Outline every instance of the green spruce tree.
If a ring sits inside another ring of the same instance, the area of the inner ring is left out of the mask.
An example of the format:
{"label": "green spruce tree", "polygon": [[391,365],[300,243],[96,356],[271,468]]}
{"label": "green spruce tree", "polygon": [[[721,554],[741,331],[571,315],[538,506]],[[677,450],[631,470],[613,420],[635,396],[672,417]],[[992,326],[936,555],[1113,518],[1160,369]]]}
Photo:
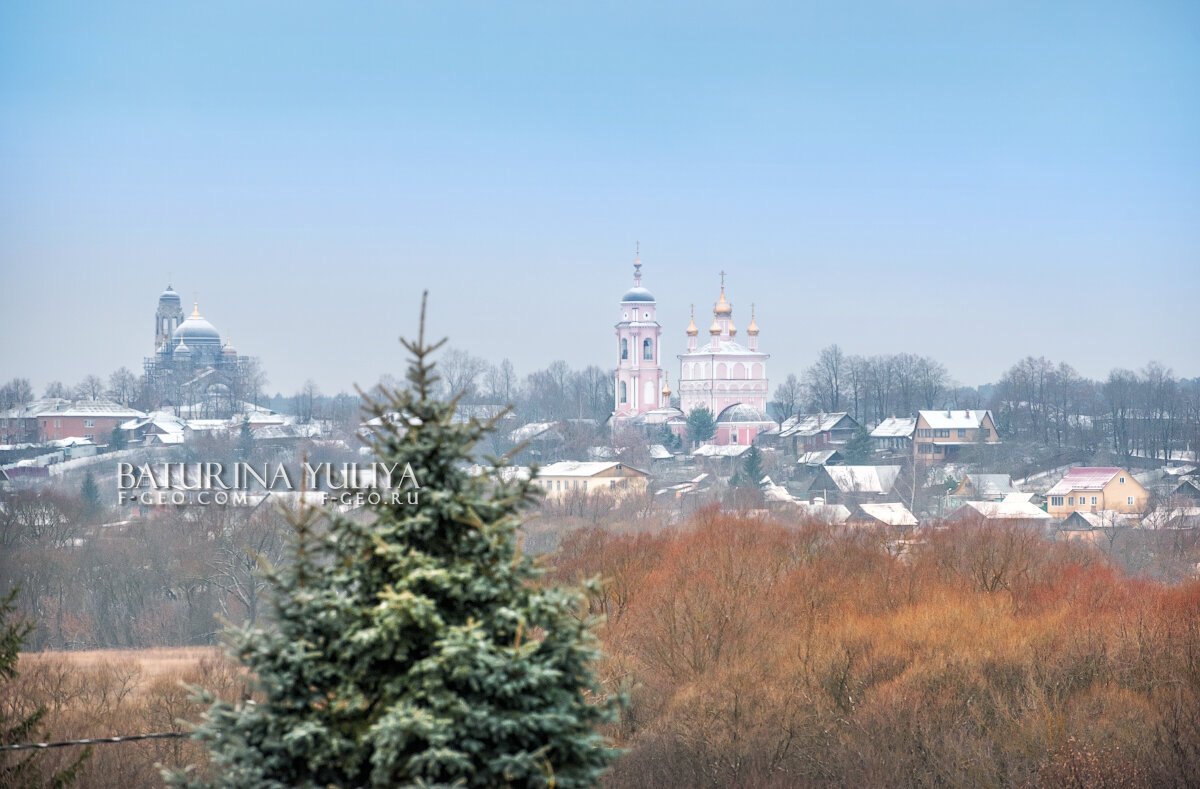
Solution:
{"label": "green spruce tree", "polygon": [[[73,784],[82,765],[92,752],[89,745],[65,770],[47,773],[38,762],[41,751],[23,752],[0,751],[0,786],[14,789],[50,786],[59,789]],[[15,618],[17,588],[13,588],[0,599],[0,698],[12,698],[11,683],[18,677],[17,666],[20,650],[33,625]],[[7,703],[0,703],[0,745],[13,745],[37,742],[40,738],[40,724],[46,713],[46,707],[40,707],[28,715],[9,719],[12,707]]]}
{"label": "green spruce tree", "polygon": [[872,457],[874,447],[870,432],[861,424],[847,442],[842,453],[846,463],[852,465],[861,465],[867,463]]}
{"label": "green spruce tree", "polygon": [[85,474],[81,487],[81,496],[83,507],[83,515],[85,519],[91,520],[97,517],[103,510],[103,506],[100,491],[90,468]]}
{"label": "green spruce tree", "polygon": [[762,453],[757,446],[751,446],[744,455],[741,472],[738,483],[742,486],[757,489],[763,477]]}
{"label": "green spruce tree", "polygon": [[300,787],[466,786],[471,787],[593,787],[614,755],[595,727],[615,714],[614,704],[598,687],[591,668],[597,657],[578,594],[537,585],[538,569],[515,545],[522,509],[536,497],[532,481],[468,475],[472,449],[493,425],[453,420],[455,404],[434,400],[435,381],[430,355],[440,344],[424,343],[424,303],[417,342],[402,341],[413,357],[405,390],[383,391],[368,409],[376,416],[399,413],[399,420],[382,419],[373,442],[378,461],[394,466],[400,499],[377,505],[372,522],[307,509],[297,516],[294,561],[286,569],[266,571],[275,588],[272,628],[244,628],[232,636],[235,653],[254,674],[263,700],[256,704],[213,703],[196,735],[210,744],[214,776],[209,783],[192,773],[168,775],[175,786]]}
{"label": "green spruce tree", "polygon": [[694,409],[687,415],[687,431],[689,440],[695,444],[700,444],[713,438],[716,431],[716,423],[712,411],[702,406]]}

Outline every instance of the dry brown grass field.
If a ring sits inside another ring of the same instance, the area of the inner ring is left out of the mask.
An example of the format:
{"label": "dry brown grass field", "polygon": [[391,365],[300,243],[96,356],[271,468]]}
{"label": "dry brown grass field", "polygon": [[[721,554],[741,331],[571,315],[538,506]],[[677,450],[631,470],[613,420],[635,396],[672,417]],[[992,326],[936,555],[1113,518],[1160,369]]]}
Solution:
{"label": "dry brown grass field", "polygon": [[[182,721],[197,721],[202,708],[191,701],[187,685],[202,685],[224,698],[238,698],[246,689],[244,673],[216,647],[22,653],[11,693],[0,701],[6,715],[25,716],[40,707],[47,708],[41,731],[46,742],[186,730]],[[187,739],[165,739],[94,745],[76,786],[100,789],[137,789],[162,785],[156,765],[179,766],[204,763],[204,751]],[[82,750],[76,746],[40,752],[37,758],[45,774],[69,764]]]}

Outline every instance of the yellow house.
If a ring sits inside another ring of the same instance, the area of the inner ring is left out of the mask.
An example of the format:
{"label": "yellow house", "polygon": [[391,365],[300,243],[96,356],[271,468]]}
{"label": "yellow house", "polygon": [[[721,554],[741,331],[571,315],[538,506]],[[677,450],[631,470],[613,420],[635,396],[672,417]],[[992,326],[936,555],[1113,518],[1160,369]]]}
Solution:
{"label": "yellow house", "polygon": [[1072,469],[1046,493],[1048,514],[1058,518],[1065,518],[1075,512],[1091,512],[1110,511],[1127,514],[1144,512],[1147,504],[1148,492],[1124,469],[1113,467],[1078,467]]}
{"label": "yellow house", "polygon": [[993,418],[989,410],[956,410],[919,411],[916,427],[913,449],[916,460],[926,463],[941,462],[953,459],[964,446],[970,446],[979,442],[992,443],[1000,442]]}
{"label": "yellow house", "polygon": [[613,494],[620,498],[633,493],[645,493],[650,476],[645,472],[619,462],[595,462],[561,461],[540,468],[533,484],[542,488],[548,500],[558,499],[574,491],[587,495],[598,493]]}

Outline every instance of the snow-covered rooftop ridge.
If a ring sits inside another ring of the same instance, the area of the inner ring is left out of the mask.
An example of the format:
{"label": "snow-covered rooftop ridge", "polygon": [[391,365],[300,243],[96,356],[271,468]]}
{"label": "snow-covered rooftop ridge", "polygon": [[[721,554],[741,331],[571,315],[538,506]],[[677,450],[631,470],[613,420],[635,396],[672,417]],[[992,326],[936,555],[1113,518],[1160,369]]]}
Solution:
{"label": "snow-covered rooftop ridge", "polygon": [[36,416],[73,417],[94,417],[98,416],[111,417],[142,418],[146,415],[142,412],[114,402],[96,400],[98,401],[79,401],[68,403],[64,401],[53,407],[47,408],[38,412]]}
{"label": "snow-covered rooftop ridge", "polygon": [[901,469],[900,465],[861,466],[854,465],[826,466],[824,470],[842,493],[864,493],[885,494],[891,491],[895,484]]}
{"label": "snow-covered rooftop ridge", "polygon": [[538,472],[539,476],[557,476],[590,477],[615,468],[626,468],[639,473],[644,473],[637,469],[617,461],[576,461],[566,460],[549,464],[540,468]]}
{"label": "snow-covered rooftop ridge", "polygon": [[847,412],[823,412],[810,414],[798,414],[784,421],[779,430],[780,437],[799,436],[812,436],[834,427],[841,421],[847,417]]}
{"label": "snow-covered rooftop ridge", "polygon": [[980,427],[984,420],[985,416],[990,416],[990,412],[987,410],[957,409],[949,410],[919,410],[919,416],[932,429],[974,429]]}
{"label": "snow-covered rooftop ridge", "polygon": [[1076,490],[1100,490],[1123,470],[1116,467],[1077,467],[1071,469],[1061,480],[1047,491],[1046,495],[1064,495]]}
{"label": "snow-covered rooftop ridge", "polygon": [[988,519],[1032,519],[1047,520],[1052,517],[1043,510],[1027,501],[1023,501],[1014,497],[1007,497],[1001,501],[968,501],[950,515],[957,518],[973,513]]}
{"label": "snow-covered rooftop ridge", "polygon": [[865,503],[859,505],[859,515],[864,514],[875,520],[891,526],[918,526],[918,519],[901,503]]}
{"label": "snow-covered rooftop ridge", "polygon": [[893,416],[883,421],[872,430],[870,435],[875,438],[904,437],[911,437],[916,429],[917,417],[902,417],[898,418]]}

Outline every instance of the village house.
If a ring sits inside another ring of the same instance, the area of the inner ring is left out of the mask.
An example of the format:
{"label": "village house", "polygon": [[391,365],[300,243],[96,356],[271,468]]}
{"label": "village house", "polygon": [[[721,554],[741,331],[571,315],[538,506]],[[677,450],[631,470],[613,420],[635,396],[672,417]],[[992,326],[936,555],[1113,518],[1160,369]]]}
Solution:
{"label": "village house", "polygon": [[543,490],[548,500],[558,499],[574,491],[587,495],[598,493],[613,494],[621,498],[646,491],[649,477],[647,473],[619,462],[573,461],[560,461],[540,468],[534,484]]}
{"label": "village house", "polygon": [[808,486],[808,500],[815,503],[818,498],[823,503],[841,503],[851,507],[865,501],[879,502],[886,498],[892,498],[901,469],[899,465],[865,466],[823,466]]}
{"label": "village house", "polygon": [[880,452],[890,452],[907,455],[912,452],[912,445],[917,426],[917,418],[892,416],[875,427],[870,433],[875,451]]}
{"label": "village house", "polygon": [[1077,511],[1094,512],[1109,510],[1127,514],[1139,514],[1145,511],[1149,495],[1145,488],[1124,469],[1113,467],[1078,467],[1072,469],[1055,485],[1047,491],[1047,510],[1053,517],[1064,518]]}
{"label": "village house", "polygon": [[1000,441],[991,413],[987,410],[959,410],[920,411],[917,418],[914,454],[917,460],[926,463],[943,462],[954,459],[964,448],[980,443],[999,443]]}
{"label": "village house", "polygon": [[46,442],[66,438],[84,438],[99,443],[107,443],[114,429],[132,419],[145,418],[145,413],[114,403],[103,401],[81,401],[74,403],[61,403],[54,407],[40,411],[37,415],[39,441]]}
{"label": "village house", "polygon": [[785,420],[777,430],[768,431],[769,440],[781,449],[786,448],[792,455],[843,447],[852,438],[859,426],[858,422],[844,412],[798,414]]}

